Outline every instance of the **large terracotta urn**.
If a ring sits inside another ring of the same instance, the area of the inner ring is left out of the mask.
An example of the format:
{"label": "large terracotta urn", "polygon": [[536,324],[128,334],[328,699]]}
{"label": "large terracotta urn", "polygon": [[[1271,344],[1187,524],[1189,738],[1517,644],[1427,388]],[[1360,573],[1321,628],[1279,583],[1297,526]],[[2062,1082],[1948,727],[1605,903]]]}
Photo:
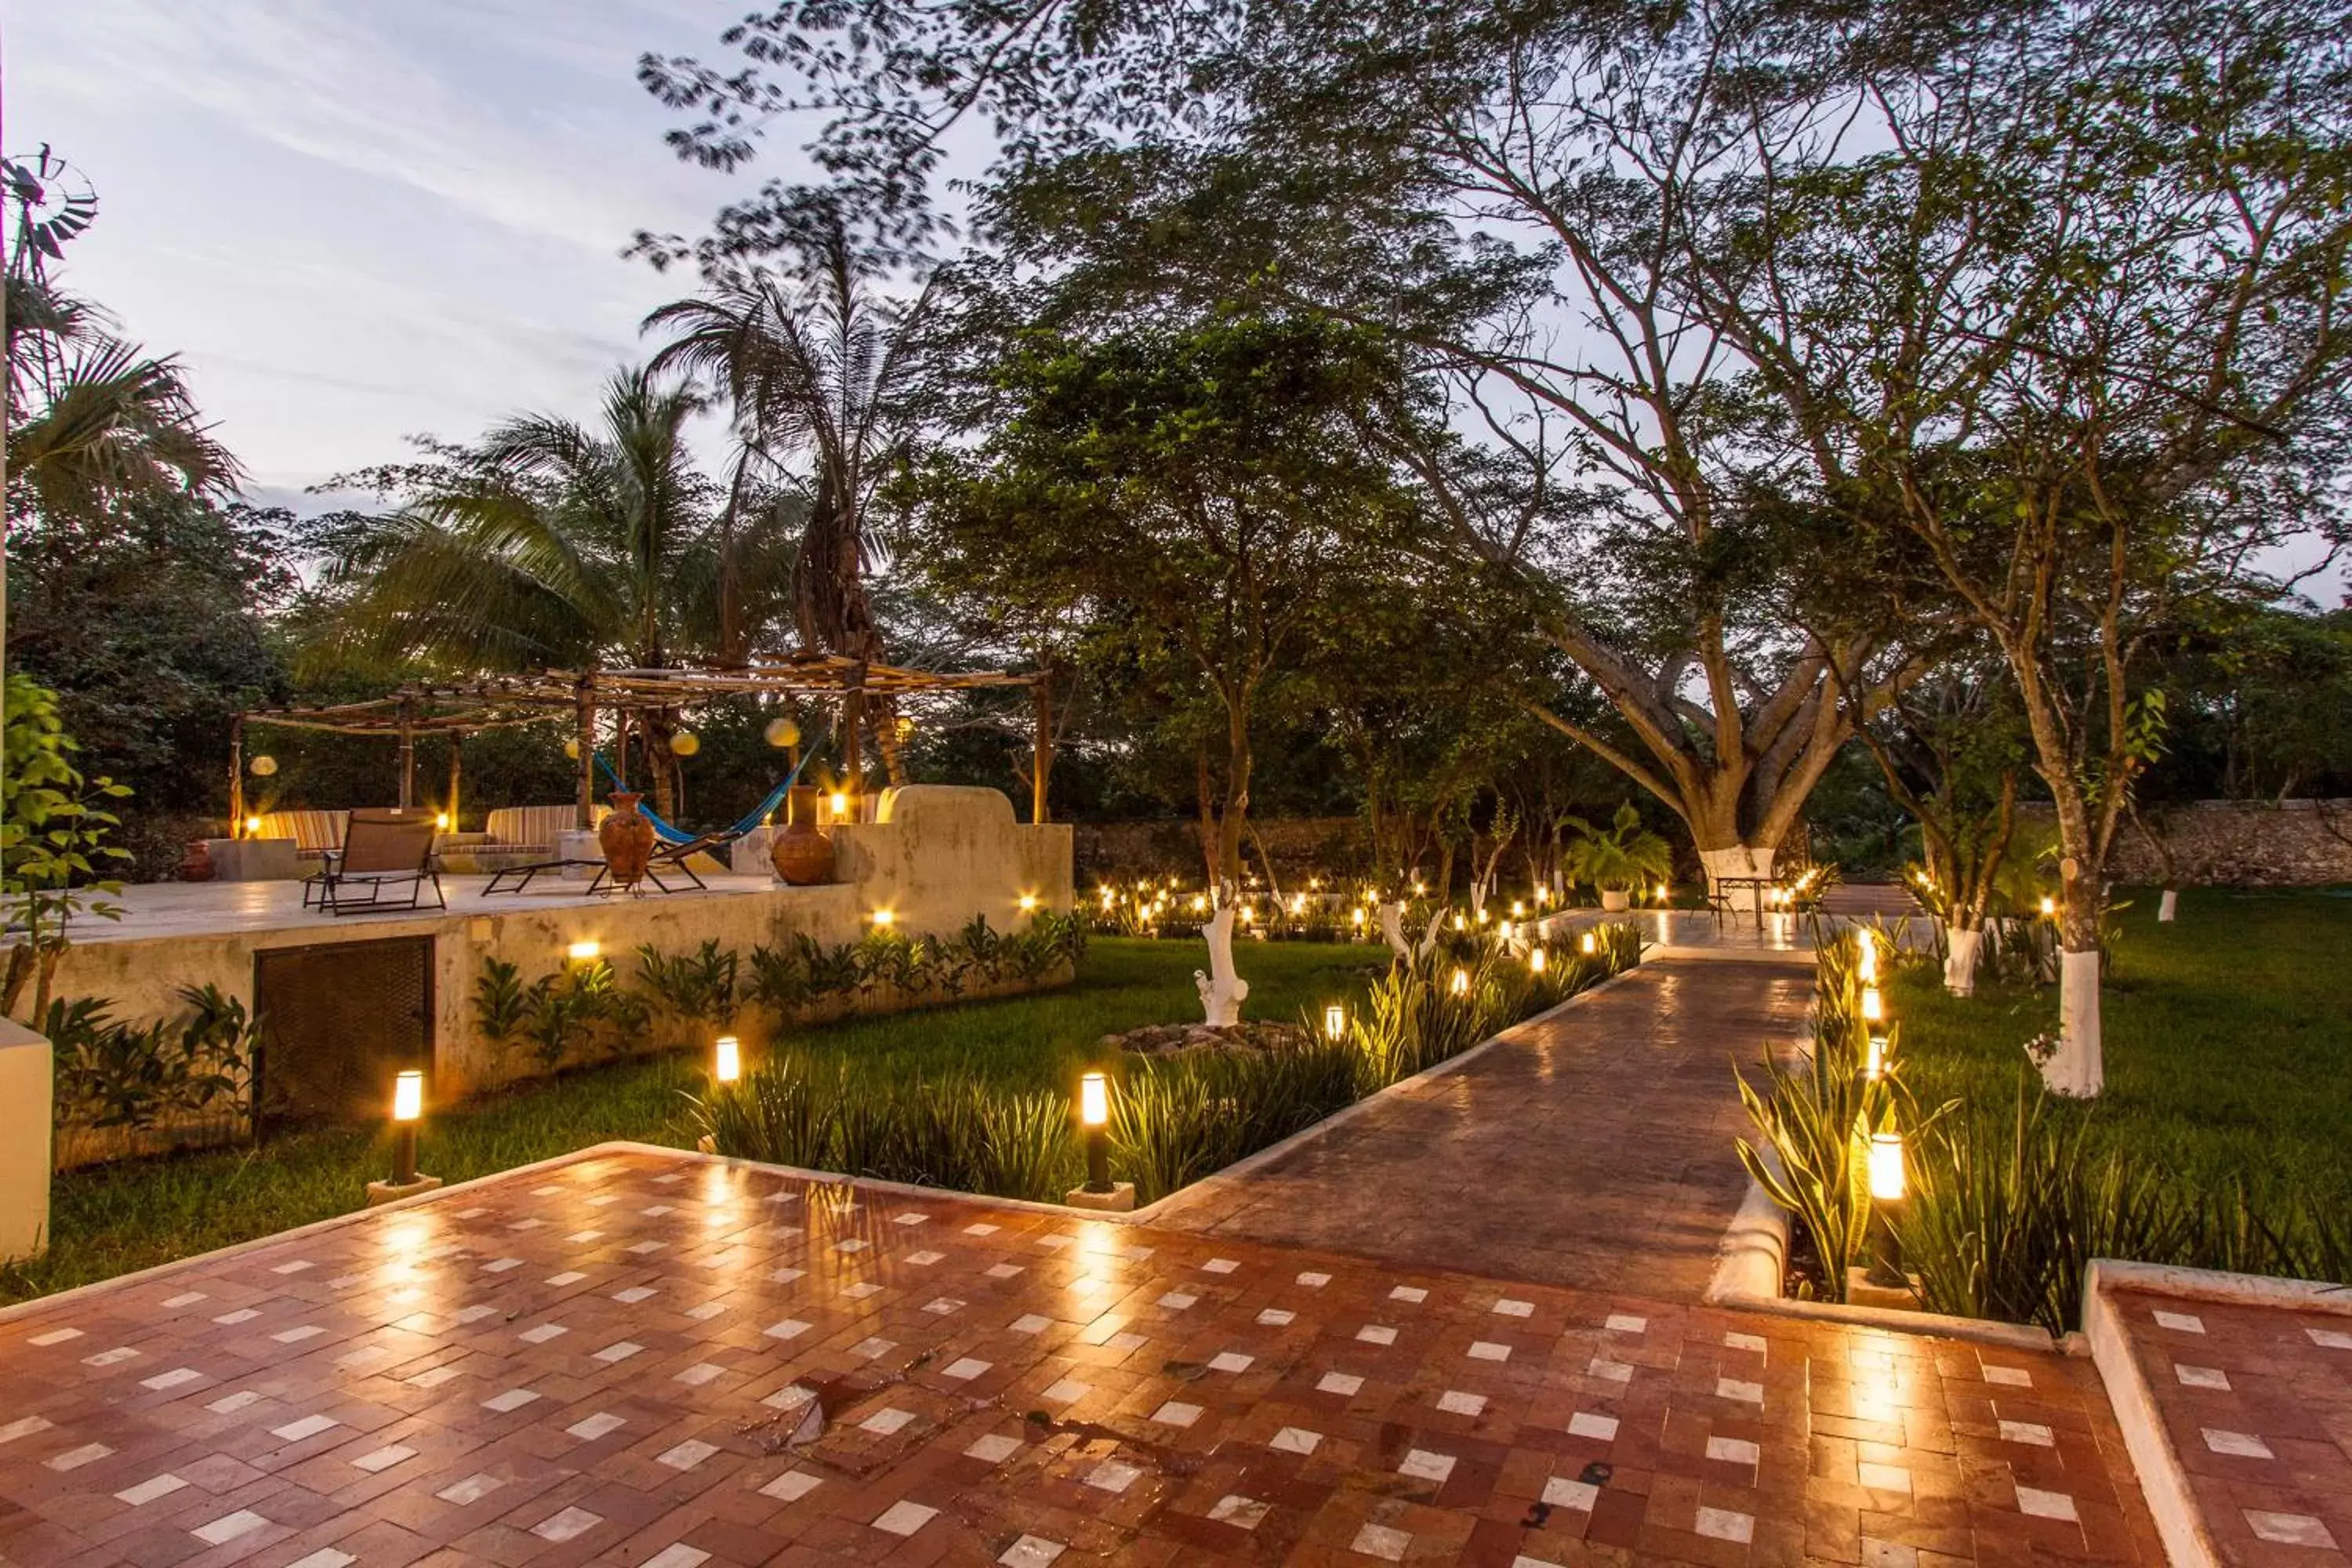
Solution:
{"label": "large terracotta urn", "polygon": [[637,810],[641,795],[622,791],[610,795],[612,809],[598,828],[598,840],[614,883],[625,887],[633,886],[646,876],[656,837],[652,823]]}
{"label": "large terracotta urn", "polygon": [[1601,889],[1601,906],[1605,912],[1624,912],[1630,909],[1630,890],[1621,888]]}
{"label": "large terracotta urn", "polygon": [[820,792],[814,786],[794,786],[789,793],[787,825],[772,843],[771,857],[778,877],[791,886],[808,886],[828,883],[834,875],[835,852],[829,837],[814,826]]}

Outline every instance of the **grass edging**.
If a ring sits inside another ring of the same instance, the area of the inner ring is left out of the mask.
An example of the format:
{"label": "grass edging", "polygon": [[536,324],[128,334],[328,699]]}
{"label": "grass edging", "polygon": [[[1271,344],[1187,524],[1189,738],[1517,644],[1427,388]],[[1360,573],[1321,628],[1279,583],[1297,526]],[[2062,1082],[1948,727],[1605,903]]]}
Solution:
{"label": "grass edging", "polygon": [[[1782,1293],[1790,1231],[1790,1218],[1752,1177],[1741,1204],[1726,1231],[1714,1272],[1702,1300],[1708,1305],[1818,1321],[1833,1322],[2047,1353],[2080,1353],[2080,1335],[2059,1340],[2039,1326],[1899,1309],[1799,1300]],[[1760,1151],[1767,1163],[1778,1163],[1767,1146]]]}

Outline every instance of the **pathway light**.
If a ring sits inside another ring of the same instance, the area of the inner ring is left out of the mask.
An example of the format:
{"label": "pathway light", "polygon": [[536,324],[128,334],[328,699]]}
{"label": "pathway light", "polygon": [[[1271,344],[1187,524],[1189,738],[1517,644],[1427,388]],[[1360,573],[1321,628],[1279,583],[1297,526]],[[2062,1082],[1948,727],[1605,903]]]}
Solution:
{"label": "pathway light", "polygon": [[1327,1005],[1324,1011],[1324,1028],[1327,1038],[1336,1042],[1343,1038],[1346,1031],[1347,1018],[1344,1005],[1334,1003]]}
{"label": "pathway light", "polygon": [[740,1040],[733,1035],[721,1035],[715,1040],[714,1080],[721,1085],[738,1082],[741,1075]]}
{"label": "pathway light", "polygon": [[422,1118],[424,1077],[420,1069],[403,1069],[395,1077],[392,1113],[395,1131],[393,1182],[395,1186],[412,1185],[417,1180],[417,1121]]}
{"label": "pathway light", "polygon": [[1079,1116],[1085,1132],[1087,1177],[1085,1191],[1100,1194],[1113,1191],[1108,1172],[1108,1086],[1106,1075],[1098,1070],[1084,1073],[1080,1085]]}

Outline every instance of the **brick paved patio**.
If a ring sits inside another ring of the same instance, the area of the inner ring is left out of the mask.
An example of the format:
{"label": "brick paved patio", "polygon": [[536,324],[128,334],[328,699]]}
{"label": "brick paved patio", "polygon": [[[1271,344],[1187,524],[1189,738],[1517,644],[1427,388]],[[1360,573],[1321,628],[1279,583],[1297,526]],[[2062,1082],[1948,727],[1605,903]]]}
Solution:
{"label": "brick paved patio", "polygon": [[612,1149],[0,1314],[0,1557],[14,1564],[703,1564],[1171,1563],[1919,1563],[2160,1560],[2088,1363],[1353,1259],[936,1195],[823,1186],[662,1151]]}

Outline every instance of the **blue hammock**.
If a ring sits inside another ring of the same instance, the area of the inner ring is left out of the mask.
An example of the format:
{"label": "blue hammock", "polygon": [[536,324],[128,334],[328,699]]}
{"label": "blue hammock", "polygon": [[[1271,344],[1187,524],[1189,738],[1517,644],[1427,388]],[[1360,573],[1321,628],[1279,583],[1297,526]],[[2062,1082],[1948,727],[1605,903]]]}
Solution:
{"label": "blue hammock", "polygon": [[[781,805],[814,752],[813,747],[793,769],[750,814],[715,837],[730,840],[736,839],[760,826]],[[639,814],[649,821],[657,837],[674,846],[692,843],[704,836],[677,826],[665,820],[641,801],[638,806]],[[616,790],[627,787],[600,752],[594,761]]]}

